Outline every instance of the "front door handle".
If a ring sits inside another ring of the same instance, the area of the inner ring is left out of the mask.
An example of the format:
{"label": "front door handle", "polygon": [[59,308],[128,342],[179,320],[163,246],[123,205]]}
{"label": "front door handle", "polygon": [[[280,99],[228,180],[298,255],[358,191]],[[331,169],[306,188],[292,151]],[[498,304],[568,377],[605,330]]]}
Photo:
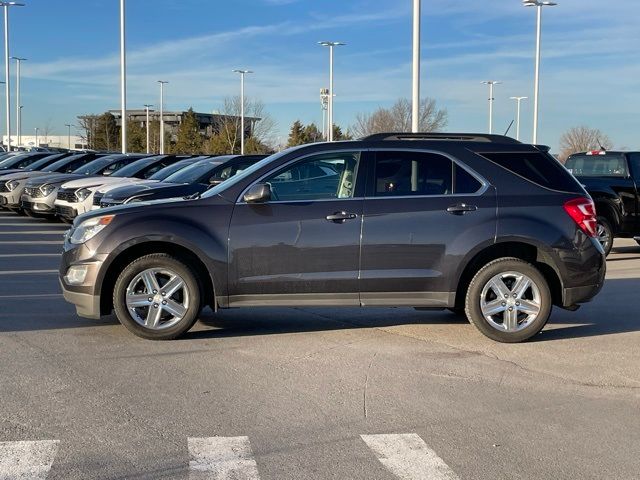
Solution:
{"label": "front door handle", "polygon": [[463,215],[468,212],[473,212],[478,210],[478,207],[474,205],[470,205],[463,203],[459,204],[453,205],[447,208],[447,212],[456,215]]}
{"label": "front door handle", "polygon": [[357,214],[356,214],[343,211],[339,212],[336,212],[332,214],[326,216],[326,220],[329,221],[336,223],[343,223],[347,220],[353,219],[357,218]]}

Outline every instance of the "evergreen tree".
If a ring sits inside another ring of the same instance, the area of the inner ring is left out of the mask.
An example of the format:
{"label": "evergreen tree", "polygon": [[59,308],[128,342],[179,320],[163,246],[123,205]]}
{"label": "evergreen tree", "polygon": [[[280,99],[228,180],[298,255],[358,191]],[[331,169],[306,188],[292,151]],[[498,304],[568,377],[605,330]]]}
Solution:
{"label": "evergreen tree", "polygon": [[146,152],[146,130],[140,123],[129,121],[127,124],[127,151],[133,153],[142,153]]}
{"label": "evergreen tree", "polygon": [[116,151],[119,149],[120,141],[120,128],[117,126],[115,117],[110,113],[107,112],[97,117],[95,123],[93,135],[94,135],[92,145],[95,150],[102,151]]}
{"label": "evergreen tree", "polygon": [[323,141],[322,133],[315,124],[316,123],[312,123],[304,127],[304,131],[305,143],[312,143],[319,142]]}
{"label": "evergreen tree", "polygon": [[304,127],[302,123],[297,119],[292,125],[288,139],[287,147],[290,147],[300,145],[307,143],[305,136]]}
{"label": "evergreen tree", "polygon": [[197,118],[192,108],[189,109],[183,117],[177,133],[177,138],[175,143],[172,147],[172,152],[183,154],[198,154],[203,152],[203,138],[200,133]]}

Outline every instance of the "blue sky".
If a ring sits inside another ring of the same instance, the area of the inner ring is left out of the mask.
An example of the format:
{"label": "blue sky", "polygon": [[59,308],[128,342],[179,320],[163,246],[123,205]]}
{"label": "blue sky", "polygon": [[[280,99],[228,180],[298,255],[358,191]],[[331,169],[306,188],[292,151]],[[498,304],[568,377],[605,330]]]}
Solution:
{"label": "blue sky", "polygon": [[[206,113],[220,108],[224,97],[237,94],[239,87],[233,68],[249,68],[257,72],[247,79],[247,96],[262,100],[278,125],[278,135],[284,139],[293,120],[320,122],[321,114],[318,91],[327,84],[328,51],[316,44],[320,40],[340,40],[349,44],[336,51],[336,83],[335,120],[344,127],[353,124],[356,115],[411,95],[411,0],[326,0],[322,2],[306,0],[128,0],[128,108],[158,103],[158,78],[171,81],[166,90],[166,109],[183,109],[191,106]],[[561,133],[570,127],[583,124],[601,129],[611,137],[617,147],[640,148],[640,5],[634,0],[559,0],[560,6],[544,9],[540,141],[556,147]],[[532,96],[535,14],[515,0],[424,0],[423,5],[422,93],[449,111],[448,131],[487,131],[487,91],[481,80],[494,79],[505,83],[496,87],[494,128],[502,133],[516,114],[512,95]],[[30,58],[23,65],[23,130],[25,134],[49,124],[54,132],[65,132],[64,123],[73,123],[79,114],[100,112],[119,107],[119,2],[115,0],[25,0],[28,6],[11,10],[11,55]],[[531,101],[523,103],[523,139],[529,141],[531,128]]]}

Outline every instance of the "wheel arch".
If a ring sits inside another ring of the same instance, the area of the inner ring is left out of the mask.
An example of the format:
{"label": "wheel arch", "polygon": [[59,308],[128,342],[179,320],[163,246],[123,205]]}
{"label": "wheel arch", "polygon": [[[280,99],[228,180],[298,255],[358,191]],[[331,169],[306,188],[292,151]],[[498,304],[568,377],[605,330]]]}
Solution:
{"label": "wheel arch", "polygon": [[554,267],[551,256],[537,245],[521,240],[506,240],[483,247],[469,255],[458,277],[455,299],[455,308],[464,308],[466,294],[471,280],[480,269],[490,262],[499,258],[510,257],[518,258],[532,264],[541,271],[548,283],[554,305],[562,305],[563,299],[563,285],[560,275]]}
{"label": "wheel arch", "polygon": [[203,305],[209,305],[215,310],[217,306],[215,281],[213,276],[206,264],[202,260],[200,256],[191,249],[183,245],[165,240],[158,239],[134,243],[126,246],[114,256],[103,274],[100,286],[100,307],[101,315],[108,315],[113,309],[113,292],[116,281],[119,275],[127,265],[136,259],[149,254],[158,253],[165,253],[184,262],[194,269],[202,288]]}

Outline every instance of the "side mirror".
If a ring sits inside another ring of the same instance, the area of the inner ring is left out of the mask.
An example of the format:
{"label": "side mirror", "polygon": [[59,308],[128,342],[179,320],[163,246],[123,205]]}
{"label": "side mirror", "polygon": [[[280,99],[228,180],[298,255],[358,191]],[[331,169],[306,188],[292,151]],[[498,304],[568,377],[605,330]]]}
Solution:
{"label": "side mirror", "polygon": [[249,188],[243,197],[243,200],[248,203],[261,203],[268,202],[271,198],[271,189],[269,184],[258,183],[260,184],[255,184]]}

